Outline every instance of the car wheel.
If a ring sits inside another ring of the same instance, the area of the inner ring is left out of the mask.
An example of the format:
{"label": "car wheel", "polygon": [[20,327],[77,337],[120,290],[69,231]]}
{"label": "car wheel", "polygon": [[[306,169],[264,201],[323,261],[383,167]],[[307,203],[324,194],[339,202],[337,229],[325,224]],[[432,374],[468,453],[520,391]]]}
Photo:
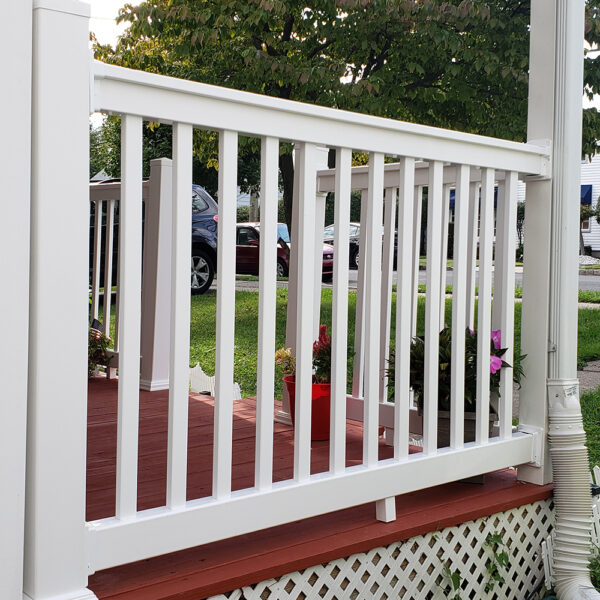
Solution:
{"label": "car wheel", "polygon": [[192,294],[203,294],[208,290],[213,280],[215,271],[212,261],[208,254],[202,250],[194,250],[191,259],[191,290]]}
{"label": "car wheel", "polygon": [[282,258],[278,257],[277,260],[277,277],[284,277],[288,276],[288,268],[285,262]]}
{"label": "car wheel", "polygon": [[357,249],[352,255],[350,261],[350,267],[353,269],[358,269],[359,265],[359,250]]}

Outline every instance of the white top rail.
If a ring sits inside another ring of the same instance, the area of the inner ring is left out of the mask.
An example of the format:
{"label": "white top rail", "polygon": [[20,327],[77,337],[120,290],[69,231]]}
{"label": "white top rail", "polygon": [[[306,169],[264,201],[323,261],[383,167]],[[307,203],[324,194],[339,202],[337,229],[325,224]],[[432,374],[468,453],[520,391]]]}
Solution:
{"label": "white top rail", "polygon": [[336,145],[369,152],[375,151],[393,155],[398,154],[451,163],[460,155],[461,163],[549,177],[551,167],[548,151],[540,146],[515,142],[323,107],[133,70],[94,61],[92,67],[94,84],[91,99],[91,111],[138,115],[148,119],[169,123],[179,121],[215,130],[227,129],[254,136],[267,135],[295,141],[310,142],[319,145],[330,145],[332,140],[336,140]]}
{"label": "white top rail", "polygon": [[[459,178],[460,165],[471,164],[457,156],[453,160],[453,164],[444,164],[443,175],[443,185],[455,186]],[[368,166],[357,166],[352,168],[352,174],[351,187],[353,191],[368,189]],[[318,171],[318,191],[323,193],[334,192],[335,168]],[[397,187],[400,168],[400,162],[394,162],[385,164],[384,173],[384,189]],[[416,161],[415,166],[415,186],[419,187],[428,185],[430,163],[425,161]],[[469,177],[470,183],[479,183],[482,179],[482,171],[478,168],[471,168]],[[506,174],[501,170],[495,172],[495,181],[504,181]],[[514,170],[524,175],[535,175],[525,172],[522,168]]]}

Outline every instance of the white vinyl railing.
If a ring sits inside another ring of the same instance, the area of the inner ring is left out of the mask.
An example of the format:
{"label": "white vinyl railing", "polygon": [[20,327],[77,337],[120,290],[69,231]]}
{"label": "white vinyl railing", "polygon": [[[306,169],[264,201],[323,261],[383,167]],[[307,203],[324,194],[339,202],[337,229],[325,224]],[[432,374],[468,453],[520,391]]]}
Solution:
{"label": "white vinyl railing", "polygon": [[[379,518],[394,518],[390,498],[401,493],[533,460],[533,436],[512,432],[511,369],[505,369],[499,408],[499,437],[489,439],[489,345],[491,325],[500,328],[512,355],[513,328],[515,193],[518,174],[547,175],[548,156],[538,147],[398,122],[296,103],[94,63],[93,109],[122,115],[122,172],[119,235],[119,409],[116,516],[88,524],[90,569],[97,570],[370,501],[380,501]],[[295,145],[297,229],[292,251],[297,253],[297,288],[295,330],[297,366],[293,480],[272,483],[275,323],[275,256],[266,243],[261,246],[259,296],[259,336],[255,487],[237,492],[231,489],[235,296],[237,142],[239,133],[261,138],[262,229],[266,240],[275,231],[279,142],[282,134]],[[136,511],[140,328],[135,316],[140,310],[142,173],[142,119],[173,123],[173,244],[172,256],[168,468],[166,507]],[[219,229],[216,332],[213,497],[186,502],[188,366],[191,146],[192,126],[219,132]],[[333,283],[331,469],[329,473],[310,476],[312,349],[314,339],[315,257],[317,221],[316,195],[329,190],[335,194],[335,259]],[[420,210],[424,188],[427,192],[427,288],[425,318],[425,379],[422,453],[408,455],[411,412],[409,373],[411,340],[415,332]],[[437,449],[438,396],[437,391],[439,330],[445,325],[445,242],[448,238],[448,199],[451,186],[456,194],[454,249],[452,431],[450,449]],[[479,334],[476,442],[463,444],[464,332],[473,317],[475,237],[480,189],[479,296],[476,323]],[[348,248],[350,192],[362,189],[360,257],[352,396],[346,397],[346,361],[348,337]],[[345,468],[345,418],[363,420],[363,463],[356,467]],[[383,371],[389,353],[391,323],[395,321],[396,372],[395,403],[387,403]],[[337,169],[317,174],[316,145],[335,147]],[[378,428],[382,424],[393,434],[394,459],[378,460]],[[492,294],[492,252],[494,233],[494,185],[500,185],[497,214],[496,283]],[[369,166],[351,170],[351,150],[369,152]],[[396,212],[398,216],[398,274],[395,280],[392,268]],[[396,314],[391,314],[392,283],[397,284]],[[397,164],[384,164],[386,156],[396,156]]]}

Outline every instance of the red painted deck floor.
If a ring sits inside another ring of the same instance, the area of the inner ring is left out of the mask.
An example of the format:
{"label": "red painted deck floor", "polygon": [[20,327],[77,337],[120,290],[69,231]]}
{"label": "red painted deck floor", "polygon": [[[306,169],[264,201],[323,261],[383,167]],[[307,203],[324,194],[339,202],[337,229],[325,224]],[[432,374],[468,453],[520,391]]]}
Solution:
{"label": "red painted deck floor", "polygon": [[[552,486],[540,487],[517,482],[513,471],[503,471],[486,476],[485,484],[477,485],[459,482],[396,497],[398,520],[387,524],[376,521],[374,504],[368,504],[155,558],[99,572],[90,577],[89,587],[100,599],[129,600],[197,600],[289,572],[338,558],[548,497]],[[115,515],[117,381],[97,378],[90,381],[88,401],[87,521]],[[165,505],[168,392],[142,392],[140,397],[139,461],[138,466],[138,510]],[[211,496],[213,403],[210,397],[190,393],[188,456],[188,499]],[[254,468],[255,401],[246,398],[234,404],[232,486],[234,490],[253,487]],[[275,423],[274,479],[279,482],[293,476],[293,431],[291,427]],[[347,427],[347,465],[359,464],[362,460],[362,425],[349,421]],[[329,442],[312,442],[311,471],[316,473],[328,470]],[[393,449],[380,442],[380,458],[391,457]]]}

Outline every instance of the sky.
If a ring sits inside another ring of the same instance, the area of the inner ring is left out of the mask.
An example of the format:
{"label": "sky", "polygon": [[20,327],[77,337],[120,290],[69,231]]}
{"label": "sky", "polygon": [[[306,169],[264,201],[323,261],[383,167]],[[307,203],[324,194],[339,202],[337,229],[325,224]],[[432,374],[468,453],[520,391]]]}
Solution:
{"label": "sky", "polygon": [[105,44],[109,43],[114,46],[118,37],[125,29],[124,25],[117,26],[115,22],[119,9],[124,5],[126,0],[87,0],[91,7],[91,13],[90,28],[96,35],[100,43]]}

